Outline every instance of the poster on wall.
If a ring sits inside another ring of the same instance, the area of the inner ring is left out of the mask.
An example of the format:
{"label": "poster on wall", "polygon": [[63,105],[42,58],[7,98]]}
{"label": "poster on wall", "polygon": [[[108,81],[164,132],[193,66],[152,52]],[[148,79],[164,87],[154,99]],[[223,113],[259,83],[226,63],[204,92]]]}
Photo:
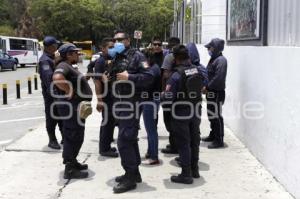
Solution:
{"label": "poster on wall", "polygon": [[267,9],[267,0],[227,0],[227,41],[242,41],[261,40],[263,39],[266,26],[263,22],[265,22]]}

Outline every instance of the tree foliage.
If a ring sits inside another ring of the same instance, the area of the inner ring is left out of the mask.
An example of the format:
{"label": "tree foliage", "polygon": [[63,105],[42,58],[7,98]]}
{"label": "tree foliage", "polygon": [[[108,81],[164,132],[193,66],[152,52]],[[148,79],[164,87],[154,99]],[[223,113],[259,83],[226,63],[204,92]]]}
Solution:
{"label": "tree foliage", "polygon": [[0,8],[0,24],[5,26],[6,29],[14,30],[18,36],[28,36],[41,38],[46,35],[53,35],[60,39],[69,41],[80,40],[89,40],[98,41],[107,36],[112,36],[114,30],[121,29],[133,36],[134,30],[139,30],[143,31],[143,39],[148,42],[154,36],[159,36],[162,38],[169,35],[170,29],[170,25],[173,19],[173,0],[46,0],[0,0],[1,7]]}

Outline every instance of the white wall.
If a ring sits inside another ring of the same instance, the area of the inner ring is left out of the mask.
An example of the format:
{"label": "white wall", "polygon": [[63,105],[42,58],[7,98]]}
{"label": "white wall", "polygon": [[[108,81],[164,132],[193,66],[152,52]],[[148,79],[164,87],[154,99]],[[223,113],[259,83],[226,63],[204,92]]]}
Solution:
{"label": "white wall", "polygon": [[[300,98],[300,48],[292,47],[226,47],[224,54],[228,59],[227,95],[224,110],[224,116],[226,125],[242,140],[249,149],[265,166],[287,189],[294,197],[300,198]],[[198,46],[201,53],[202,63],[207,63],[208,58],[206,49]],[[253,112],[246,112],[251,108]],[[259,119],[250,119],[255,116]]]}
{"label": "white wall", "polygon": [[[225,123],[274,176],[284,185],[289,192],[297,198],[300,198],[300,88],[300,48],[294,47],[274,47],[226,46],[224,53],[228,60],[228,70],[226,94],[226,99],[224,109],[224,117]],[[204,44],[214,37],[226,38],[226,19],[223,15],[226,11],[226,0],[202,0],[203,5],[203,26],[202,43]],[[209,59],[207,51],[204,47],[199,45],[199,50],[201,57],[201,63],[206,65]],[[214,25],[204,25],[206,24],[216,24]]]}
{"label": "white wall", "polygon": [[210,39],[214,37],[218,37],[224,39],[225,39],[226,35],[226,0],[202,0],[202,43],[207,43]]}

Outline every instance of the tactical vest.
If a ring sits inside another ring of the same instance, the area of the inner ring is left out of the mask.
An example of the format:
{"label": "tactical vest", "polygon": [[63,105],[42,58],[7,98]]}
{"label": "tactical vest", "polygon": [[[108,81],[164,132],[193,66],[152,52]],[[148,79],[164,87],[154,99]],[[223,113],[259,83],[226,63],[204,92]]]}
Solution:
{"label": "tactical vest", "polygon": [[196,104],[201,101],[202,101],[202,89],[204,86],[204,79],[203,75],[199,72],[197,67],[196,66],[186,67],[181,66],[176,68],[177,72],[179,73],[181,78],[180,79],[179,88],[176,101],[185,101],[190,102],[194,104]]}
{"label": "tactical vest", "polygon": [[[118,54],[112,62],[111,67],[108,71],[109,75],[110,73],[111,80],[112,82],[116,81],[116,74],[119,73],[126,71],[124,70],[128,71],[129,74],[133,74],[137,72],[139,66],[135,66],[132,61],[134,56],[137,51],[137,49],[131,48],[125,53],[127,54]],[[131,88],[129,84],[127,83],[118,83],[115,90],[116,90],[117,93],[121,95],[129,95],[134,88]]]}

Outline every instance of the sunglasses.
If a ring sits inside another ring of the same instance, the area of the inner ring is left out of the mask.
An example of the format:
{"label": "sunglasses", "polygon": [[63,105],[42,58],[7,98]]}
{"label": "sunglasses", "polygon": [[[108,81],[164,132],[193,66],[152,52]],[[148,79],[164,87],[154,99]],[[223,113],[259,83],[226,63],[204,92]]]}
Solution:
{"label": "sunglasses", "polygon": [[121,42],[125,40],[126,39],[128,38],[115,38],[114,41],[117,42]]}
{"label": "sunglasses", "polygon": [[153,46],[159,46],[159,47],[163,45],[160,43],[153,43]]}

